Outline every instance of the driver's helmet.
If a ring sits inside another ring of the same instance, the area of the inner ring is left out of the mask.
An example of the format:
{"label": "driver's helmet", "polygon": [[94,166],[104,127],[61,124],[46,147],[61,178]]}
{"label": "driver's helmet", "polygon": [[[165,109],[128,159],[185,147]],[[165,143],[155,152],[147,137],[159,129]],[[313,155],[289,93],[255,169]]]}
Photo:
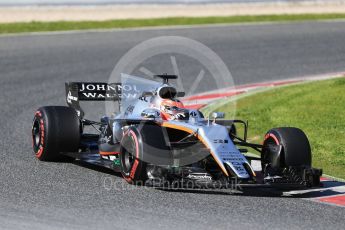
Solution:
{"label": "driver's helmet", "polygon": [[163,99],[160,105],[160,107],[161,115],[164,120],[188,120],[189,118],[189,111],[186,109],[185,108],[182,102],[177,99]]}

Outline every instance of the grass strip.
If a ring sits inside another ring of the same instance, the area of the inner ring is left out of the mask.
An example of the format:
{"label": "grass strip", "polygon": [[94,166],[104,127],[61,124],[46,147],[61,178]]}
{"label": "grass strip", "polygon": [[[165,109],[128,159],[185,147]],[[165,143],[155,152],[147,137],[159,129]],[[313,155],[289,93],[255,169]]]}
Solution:
{"label": "grass strip", "polygon": [[77,30],[98,29],[127,28],[149,27],[162,26],[187,25],[220,24],[243,23],[272,22],[289,22],[294,21],[298,22],[303,21],[326,20],[345,19],[345,14],[296,14],[290,15],[268,15],[246,16],[211,17],[176,17],[152,19],[129,19],[117,20],[95,21],[67,21],[45,22],[37,22],[37,21],[21,23],[0,23],[0,34],[36,32],[53,31],[63,31]]}

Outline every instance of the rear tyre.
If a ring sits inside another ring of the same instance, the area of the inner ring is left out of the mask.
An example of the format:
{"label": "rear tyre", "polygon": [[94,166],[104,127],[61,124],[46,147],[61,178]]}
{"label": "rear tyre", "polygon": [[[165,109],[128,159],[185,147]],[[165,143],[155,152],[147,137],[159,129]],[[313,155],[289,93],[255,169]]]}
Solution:
{"label": "rear tyre", "polygon": [[298,167],[302,166],[311,167],[311,150],[309,142],[307,137],[303,131],[297,128],[287,127],[280,128],[276,128],[269,130],[265,136],[263,146],[262,157],[262,168],[265,175],[270,174],[280,174],[283,169],[291,166],[294,167]]}
{"label": "rear tyre", "polygon": [[75,110],[71,108],[63,106],[45,106],[47,107],[42,107],[37,110],[34,116],[32,128],[32,132],[33,150],[37,158],[42,161],[49,161],[70,160],[70,158],[61,154],[61,152],[77,152],[79,148],[80,138],[80,121]]}

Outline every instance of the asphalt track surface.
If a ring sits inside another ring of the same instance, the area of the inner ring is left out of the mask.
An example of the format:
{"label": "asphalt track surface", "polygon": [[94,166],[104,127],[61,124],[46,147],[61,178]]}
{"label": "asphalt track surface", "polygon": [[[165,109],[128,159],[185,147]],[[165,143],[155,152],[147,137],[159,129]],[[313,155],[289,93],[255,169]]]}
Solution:
{"label": "asphalt track surface", "polygon": [[[224,191],[198,192],[194,191],[167,191],[127,185],[120,176],[95,168],[83,167],[74,163],[53,163],[39,162],[32,154],[30,132],[33,113],[41,105],[64,105],[64,82],[74,80],[107,80],[117,60],[134,45],[149,38],[164,35],[177,35],[196,39],[214,50],[230,68],[236,84],[252,83],[307,75],[320,74],[345,70],[345,22],[308,22],[295,24],[252,25],[179,29],[139,30],[106,32],[24,36],[10,36],[0,37],[0,92],[1,112],[0,211],[0,229],[141,229],[229,229],[233,228],[280,229],[343,229],[345,212],[344,208],[318,203],[296,197],[282,197],[278,194],[261,189],[249,189],[242,193],[231,194]],[[113,186],[109,190],[110,180]]]}

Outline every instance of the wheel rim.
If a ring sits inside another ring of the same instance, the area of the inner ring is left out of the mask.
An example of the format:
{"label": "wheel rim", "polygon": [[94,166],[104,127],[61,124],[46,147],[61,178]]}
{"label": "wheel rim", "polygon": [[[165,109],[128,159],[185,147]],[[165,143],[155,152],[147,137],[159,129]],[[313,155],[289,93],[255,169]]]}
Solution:
{"label": "wheel rim", "polygon": [[[267,155],[264,155],[264,156],[261,163],[263,171],[264,171],[264,175],[265,177],[267,173],[272,174],[276,174],[278,172],[277,169],[272,168],[269,162],[270,161]],[[264,146],[271,145],[277,146],[277,143],[275,139],[271,137],[268,137],[264,142]]]}
{"label": "wheel rim", "polygon": [[35,119],[32,130],[32,137],[34,150],[36,153],[38,149],[41,141],[41,136],[40,123],[38,119]]}

